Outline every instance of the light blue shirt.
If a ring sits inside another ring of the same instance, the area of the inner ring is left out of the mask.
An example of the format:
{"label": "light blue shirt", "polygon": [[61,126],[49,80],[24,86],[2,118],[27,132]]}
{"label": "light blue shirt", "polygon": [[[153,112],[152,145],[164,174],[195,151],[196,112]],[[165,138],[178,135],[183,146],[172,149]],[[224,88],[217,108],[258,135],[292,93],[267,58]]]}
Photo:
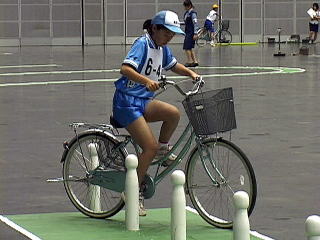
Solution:
{"label": "light blue shirt", "polygon": [[[147,33],[135,41],[133,45],[123,62],[123,64],[129,65],[139,73],[147,77],[152,80],[157,81],[160,79],[163,69],[168,70],[175,66],[177,62],[176,58],[172,54],[171,50],[168,46],[164,46],[160,47],[155,44],[148,33]],[[135,82],[129,79],[124,75],[115,82],[116,89],[126,94],[138,97],[145,98],[151,98],[154,96],[154,92],[148,91],[145,85]]]}

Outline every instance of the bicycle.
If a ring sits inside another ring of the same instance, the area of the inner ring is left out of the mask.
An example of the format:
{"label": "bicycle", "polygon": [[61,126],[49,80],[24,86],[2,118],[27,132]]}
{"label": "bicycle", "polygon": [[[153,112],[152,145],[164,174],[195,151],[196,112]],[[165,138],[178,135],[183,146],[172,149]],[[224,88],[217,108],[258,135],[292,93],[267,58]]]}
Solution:
{"label": "bicycle", "polygon": [[[185,169],[186,177],[185,191],[189,196],[194,207],[205,221],[214,226],[222,228],[232,228],[233,208],[232,196],[236,191],[243,190],[248,193],[250,201],[248,212],[249,216],[254,208],[257,192],[257,186],[254,171],[246,155],[234,143],[217,136],[212,138],[212,134],[229,131],[236,127],[232,88],[221,89],[204,92],[199,92],[204,83],[203,80],[196,82],[190,91],[184,92],[177,83],[167,80],[163,80],[162,85],[163,89],[157,95],[166,90],[168,86],[172,86],[185,97],[183,104],[190,121],[185,129],[171,150],[161,159],[154,161],[150,167],[156,167],[154,177],[147,174],[144,180],[145,187],[143,193],[146,200],[154,195],[157,186],[174,168],[180,164],[191,148],[192,144],[196,144],[188,155]],[[129,135],[119,133],[117,124],[111,116],[109,124],[71,123],[70,125],[76,135],[70,141],[63,144],[65,149],[61,161],[63,165],[63,181],[66,192],[73,205],[82,213],[92,218],[108,218],[119,212],[125,204],[120,194],[124,191],[125,175],[125,159],[128,154],[129,143],[138,155],[141,150]],[[171,165],[164,167],[163,164],[173,151],[177,154],[177,158]],[[82,127],[87,129],[78,134],[78,129]],[[210,123],[214,122],[214,125],[208,123],[205,118],[210,117]],[[180,153],[176,153],[177,147],[181,147]],[[211,109],[216,109],[219,114],[215,114]]]}
{"label": "bicycle", "polygon": [[[214,33],[213,39],[213,43],[215,44],[219,43],[227,45],[231,44],[232,40],[232,35],[230,31],[228,30],[229,28],[229,20],[220,20],[218,24],[218,28]],[[203,27],[199,29],[198,34],[198,38],[196,41],[196,42],[199,47],[203,47],[204,46],[209,42],[209,43],[212,41],[211,32],[210,32],[204,27]]]}

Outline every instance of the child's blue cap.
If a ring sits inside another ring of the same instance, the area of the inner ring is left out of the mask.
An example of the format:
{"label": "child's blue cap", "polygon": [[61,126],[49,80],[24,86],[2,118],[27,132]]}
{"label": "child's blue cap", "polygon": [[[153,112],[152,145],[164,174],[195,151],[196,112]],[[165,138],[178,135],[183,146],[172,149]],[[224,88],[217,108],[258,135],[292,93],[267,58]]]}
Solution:
{"label": "child's blue cap", "polygon": [[177,14],[171,11],[167,10],[163,11],[161,11],[156,14],[152,20],[151,24],[157,24],[165,26],[167,29],[178,34],[182,34],[185,35],[185,33],[181,30],[180,26],[180,22]]}

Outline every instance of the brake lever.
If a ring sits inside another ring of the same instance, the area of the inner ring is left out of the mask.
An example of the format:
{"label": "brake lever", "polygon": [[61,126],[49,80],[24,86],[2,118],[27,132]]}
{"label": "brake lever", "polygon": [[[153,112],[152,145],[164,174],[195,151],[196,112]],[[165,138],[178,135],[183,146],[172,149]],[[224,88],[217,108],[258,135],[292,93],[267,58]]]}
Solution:
{"label": "brake lever", "polygon": [[165,75],[161,75],[160,79],[159,80],[160,83],[159,84],[160,88],[165,88],[166,84],[166,76]]}

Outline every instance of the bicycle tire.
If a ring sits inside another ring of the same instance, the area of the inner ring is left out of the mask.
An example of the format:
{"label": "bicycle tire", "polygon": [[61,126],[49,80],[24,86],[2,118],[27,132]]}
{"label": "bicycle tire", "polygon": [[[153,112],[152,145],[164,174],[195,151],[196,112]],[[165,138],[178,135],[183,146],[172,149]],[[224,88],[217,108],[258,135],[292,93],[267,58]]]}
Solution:
{"label": "bicycle tire", "polygon": [[[63,172],[64,186],[67,194],[73,205],[81,212],[89,217],[98,218],[107,218],[113,216],[121,210],[125,204],[120,193],[91,184],[88,180],[90,176],[89,171],[96,167],[97,163],[93,162],[89,148],[89,144],[92,143],[95,147],[98,154],[99,166],[100,167],[106,170],[116,169],[120,171],[126,171],[124,166],[126,154],[123,150],[113,158],[110,158],[110,150],[119,142],[114,138],[110,137],[101,131],[87,131],[73,138],[68,145],[67,152],[63,154],[62,163],[63,161]],[[115,158],[117,160],[117,164],[113,163]]]}
{"label": "bicycle tire", "polygon": [[217,36],[219,39],[219,41],[218,42],[223,44],[228,45],[232,43],[232,34],[227,30],[221,30],[217,35]]}
{"label": "bicycle tire", "polygon": [[[221,184],[220,186],[215,186],[205,170],[199,155],[201,151],[197,145],[192,151],[186,165],[186,191],[188,194],[194,207],[202,218],[207,222],[212,225],[219,228],[232,228],[233,224],[233,216],[234,212],[233,201],[233,194],[238,191],[242,190],[247,192],[249,196],[248,216],[252,213],[256,201],[257,191],[257,187],[255,175],[252,167],[246,155],[234,144],[221,138],[209,138],[202,143],[209,148],[210,155],[216,154],[216,163],[219,168],[219,170],[225,178],[226,182]],[[218,175],[216,171],[214,171],[212,166],[207,166],[208,170],[214,178]]]}
{"label": "bicycle tire", "polygon": [[206,45],[207,43],[206,37],[207,39],[208,35],[207,37],[208,33],[208,31],[206,31],[206,30],[202,28],[203,29],[199,30],[198,35],[198,39],[196,40],[196,44],[200,47],[202,47]]}

